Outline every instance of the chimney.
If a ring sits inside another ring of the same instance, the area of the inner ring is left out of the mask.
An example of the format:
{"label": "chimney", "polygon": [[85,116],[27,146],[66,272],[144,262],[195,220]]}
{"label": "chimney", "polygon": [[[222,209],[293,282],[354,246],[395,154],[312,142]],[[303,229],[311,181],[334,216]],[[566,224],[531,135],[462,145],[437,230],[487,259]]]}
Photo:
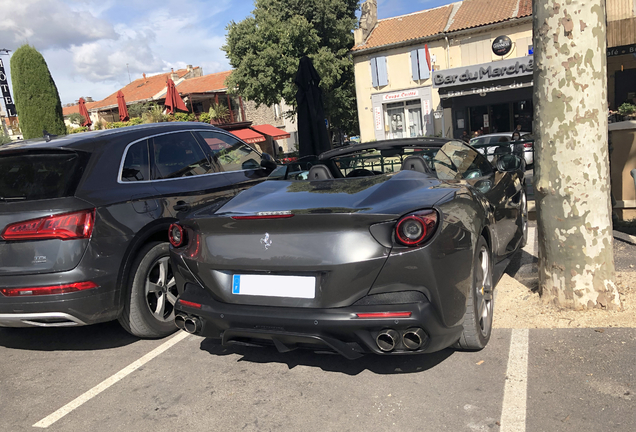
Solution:
{"label": "chimney", "polygon": [[85,102],[94,102],[92,98],[93,97],[85,97]]}
{"label": "chimney", "polygon": [[193,66],[191,65],[186,65],[186,68],[188,72],[192,72],[193,68]]}
{"label": "chimney", "polygon": [[354,43],[357,45],[364,43],[377,23],[377,0],[366,0],[361,7],[361,15],[359,23],[359,28],[354,31]]}
{"label": "chimney", "polygon": [[143,75],[144,83],[147,82],[146,75],[145,73],[141,74]]}
{"label": "chimney", "polygon": [[177,81],[179,78],[178,74],[174,72],[174,70],[175,69],[171,68],[171,72],[170,77],[173,81]]}

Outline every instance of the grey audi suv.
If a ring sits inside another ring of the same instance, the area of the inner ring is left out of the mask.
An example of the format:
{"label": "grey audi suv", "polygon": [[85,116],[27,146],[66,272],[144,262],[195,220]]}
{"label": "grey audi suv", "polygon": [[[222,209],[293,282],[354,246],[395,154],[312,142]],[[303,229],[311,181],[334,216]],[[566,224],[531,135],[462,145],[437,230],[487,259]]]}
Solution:
{"label": "grey audi suv", "polygon": [[0,147],[0,327],[54,327],[84,325],[118,319],[126,330],[139,337],[161,337],[174,332],[174,305],[178,294],[169,257],[168,228],[180,215],[202,206],[221,206],[240,191],[264,180],[276,166],[268,155],[262,155],[230,133],[210,125],[199,123],[161,123],[18,142]]}

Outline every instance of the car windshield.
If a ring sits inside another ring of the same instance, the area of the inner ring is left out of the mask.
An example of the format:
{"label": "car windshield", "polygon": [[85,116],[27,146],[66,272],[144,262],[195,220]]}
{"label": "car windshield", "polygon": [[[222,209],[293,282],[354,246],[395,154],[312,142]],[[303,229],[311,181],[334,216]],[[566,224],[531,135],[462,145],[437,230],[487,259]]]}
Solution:
{"label": "car windshield", "polygon": [[11,153],[4,155],[0,154],[0,197],[1,201],[51,199],[72,196],[82,174],[85,163],[85,157],[78,153],[67,151],[49,151],[45,152],[35,152]]}

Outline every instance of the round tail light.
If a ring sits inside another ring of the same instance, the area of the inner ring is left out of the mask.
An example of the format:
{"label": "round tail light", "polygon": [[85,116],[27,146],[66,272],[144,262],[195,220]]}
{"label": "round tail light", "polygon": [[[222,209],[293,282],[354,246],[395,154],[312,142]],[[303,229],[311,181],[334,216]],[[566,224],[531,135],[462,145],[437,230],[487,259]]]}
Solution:
{"label": "round tail light", "polygon": [[397,242],[406,246],[415,246],[423,243],[433,235],[437,222],[437,213],[432,210],[428,210],[407,215],[400,219],[396,225],[395,232]]}
{"label": "round tail light", "polygon": [[169,230],[169,241],[173,247],[180,247],[184,245],[185,241],[185,232],[181,226],[175,223],[170,225]]}

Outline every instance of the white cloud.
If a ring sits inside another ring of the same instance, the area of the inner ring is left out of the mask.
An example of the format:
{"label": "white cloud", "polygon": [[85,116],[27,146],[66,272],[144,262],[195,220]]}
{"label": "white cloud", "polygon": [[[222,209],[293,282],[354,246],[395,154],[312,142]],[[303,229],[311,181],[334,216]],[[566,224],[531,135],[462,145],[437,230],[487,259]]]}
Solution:
{"label": "white cloud", "polygon": [[74,45],[117,36],[112,25],[106,21],[98,18],[86,11],[74,11],[60,0],[0,0],[0,40],[5,46],[1,47],[14,50],[22,44],[28,43],[40,51],[51,48],[64,48]]}
{"label": "white cloud", "polygon": [[231,67],[220,48],[225,42],[225,28],[230,20],[241,21],[253,10],[253,1],[214,0],[171,0],[167,1],[143,0],[0,0],[0,42],[8,45],[0,47],[13,49],[27,41],[42,53],[48,64],[63,103],[73,102],[81,96],[91,96],[96,100],[104,98],[129,82],[129,72],[131,80],[141,77],[142,73],[150,74],[183,68],[188,64],[202,67],[205,74],[227,70]]}

